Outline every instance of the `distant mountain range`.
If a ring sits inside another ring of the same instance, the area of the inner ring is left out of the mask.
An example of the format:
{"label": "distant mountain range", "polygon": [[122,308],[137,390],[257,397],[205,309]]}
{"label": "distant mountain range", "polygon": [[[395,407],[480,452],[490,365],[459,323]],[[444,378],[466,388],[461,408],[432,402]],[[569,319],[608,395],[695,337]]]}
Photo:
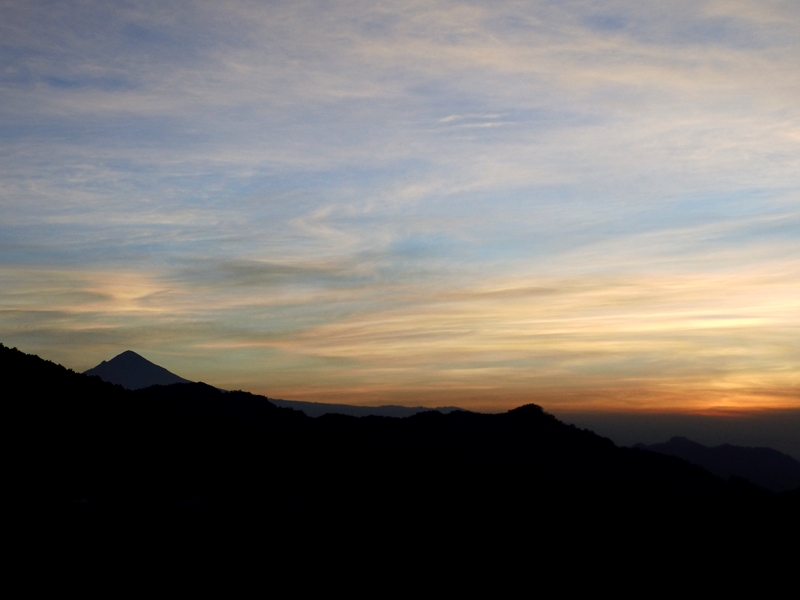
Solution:
{"label": "distant mountain range", "polygon": [[[120,385],[129,390],[139,390],[155,385],[169,385],[177,383],[193,383],[144,358],[135,352],[128,350],[107,361],[103,361],[98,365],[84,372],[85,375],[100,377],[103,381]],[[277,406],[301,411],[312,418],[328,414],[339,414],[360,417],[366,416],[407,417],[426,411],[435,410],[445,414],[460,409],[455,407],[410,407],[387,405],[374,407],[274,399],[269,400]]]}
{"label": "distant mountain range", "polygon": [[[651,445],[637,444],[637,448],[677,457],[699,466],[726,480],[730,477],[740,477],[767,489],[778,492],[800,488],[800,463],[791,457],[771,448],[751,448],[727,445],[710,448],[682,437],[673,437],[669,442]],[[128,390],[140,390],[156,385],[165,386],[178,383],[193,383],[129,350],[86,371],[85,375],[98,376],[104,381],[120,385]],[[374,407],[274,399],[270,398],[270,402],[276,406],[301,411],[313,419],[330,413],[358,417],[376,416],[404,418],[432,410],[445,414],[462,409],[451,407],[428,408],[424,407],[382,406]]]}
{"label": "distant mountain range", "polygon": [[726,444],[715,447],[708,447],[683,437],[676,436],[664,443],[646,445],[637,443],[636,447],[683,459],[689,462],[702,467],[724,479],[731,477],[740,477],[765,488],[778,492],[800,488],[800,463],[792,457],[771,448],[755,448],[735,446]]}
{"label": "distant mountain range", "polygon": [[284,544],[299,543],[298,552],[324,540],[336,544],[353,536],[396,546],[396,539],[488,551],[543,543],[544,538],[578,549],[577,540],[623,540],[626,546],[658,545],[669,536],[740,540],[746,534],[753,544],[767,543],[771,535],[787,536],[800,507],[800,490],[776,494],[739,479],[724,480],[684,460],[642,449],[621,447],[589,431],[565,424],[533,404],[499,414],[426,411],[404,418],[326,414],[313,419],[300,411],[278,407],[267,398],[240,391],[225,392],[200,382],[157,385],[132,391],[0,345],[0,378],[4,383],[4,417],[9,425],[10,468],[4,479],[10,494],[25,513],[28,526],[42,523],[50,540],[53,528],[71,527],[63,539],[83,539],[91,527],[101,533],[121,527],[160,530],[184,518],[187,534],[207,536],[209,523],[243,532],[282,551]]}

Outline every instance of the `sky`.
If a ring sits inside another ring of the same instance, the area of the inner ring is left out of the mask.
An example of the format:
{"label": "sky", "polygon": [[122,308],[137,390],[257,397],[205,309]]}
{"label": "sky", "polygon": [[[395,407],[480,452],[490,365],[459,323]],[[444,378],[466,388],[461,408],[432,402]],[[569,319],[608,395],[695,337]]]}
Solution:
{"label": "sky", "polygon": [[399,2],[164,2],[11,1],[0,4],[0,342],[83,371],[129,348],[186,378],[280,398],[360,404],[453,405],[494,412],[535,401],[549,410],[645,413],[740,414],[800,408],[800,2],[766,0]]}

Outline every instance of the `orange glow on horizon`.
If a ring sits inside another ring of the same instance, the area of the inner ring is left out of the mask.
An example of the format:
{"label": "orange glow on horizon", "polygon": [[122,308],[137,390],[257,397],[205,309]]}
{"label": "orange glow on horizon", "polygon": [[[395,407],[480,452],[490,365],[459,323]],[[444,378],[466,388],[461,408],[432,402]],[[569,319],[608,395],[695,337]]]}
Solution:
{"label": "orange glow on horizon", "polygon": [[480,412],[503,412],[527,404],[538,404],[548,411],[561,413],[584,412],[659,414],[683,414],[727,416],[749,415],[782,410],[800,410],[800,389],[770,389],[727,391],[692,389],[631,387],[622,389],[554,389],[532,392],[450,388],[400,390],[389,388],[325,388],[321,386],[308,386],[282,390],[278,389],[252,391],[269,397],[313,402],[370,406],[388,405],[437,407],[452,406]]}

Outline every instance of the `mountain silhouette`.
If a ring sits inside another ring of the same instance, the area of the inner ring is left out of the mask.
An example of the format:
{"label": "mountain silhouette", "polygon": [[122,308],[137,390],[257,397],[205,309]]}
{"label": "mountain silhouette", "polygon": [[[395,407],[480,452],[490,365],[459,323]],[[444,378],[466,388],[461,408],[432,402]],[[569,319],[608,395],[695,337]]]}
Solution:
{"label": "mountain silhouette", "polygon": [[520,540],[547,549],[546,539],[579,549],[578,540],[618,540],[635,547],[682,534],[707,538],[768,540],[774,531],[783,535],[798,513],[798,493],[775,494],[740,479],[721,480],[707,470],[678,458],[640,449],[621,447],[589,431],[565,424],[534,404],[498,414],[426,411],[404,418],[328,414],[313,419],[300,411],[276,406],[266,397],[239,391],[223,391],[202,383],[158,385],[132,391],[0,345],[0,376],[4,382],[4,417],[13,427],[7,441],[14,450],[5,486],[30,522],[75,539],[110,531],[158,531],[184,522],[181,535],[207,537],[214,531],[242,531],[281,550],[300,551],[321,541],[359,538],[371,547],[406,541],[435,541],[436,547],[517,548]]}
{"label": "mountain silhouette", "polygon": [[[128,350],[108,361],[103,361],[95,367],[84,372],[85,375],[100,377],[103,381],[121,385],[128,390],[137,390],[156,385],[169,385],[177,383],[193,383],[148,360],[133,351]],[[327,414],[339,414],[360,417],[366,416],[407,417],[430,410],[446,413],[461,409],[454,407],[438,407],[433,409],[425,407],[410,407],[387,405],[375,407],[275,399],[270,399],[276,406],[298,410],[313,418]]]}
{"label": "mountain silhouette", "polygon": [[191,383],[190,381],[178,376],[164,368],[149,361],[135,352],[128,350],[116,356],[109,361],[103,361],[95,367],[84,372],[85,375],[96,376],[107,382],[120,385],[129,390],[135,390],[157,385],[169,385],[179,383]]}
{"label": "mountain silhouette", "polygon": [[792,457],[771,448],[761,447],[743,447],[726,444],[714,447],[708,447],[683,437],[676,436],[671,438],[668,442],[650,445],[637,444],[636,447],[683,459],[689,462],[702,467],[722,478],[739,477],[770,490],[777,492],[781,492],[800,488],[800,463]]}
{"label": "mountain silhouette", "polygon": [[403,418],[412,416],[422,412],[435,411],[445,414],[463,409],[456,407],[441,407],[431,408],[418,406],[410,407],[394,405],[366,406],[287,400],[275,399],[269,401],[279,407],[299,410],[311,417],[317,417],[328,414],[338,414],[359,417],[373,416]]}

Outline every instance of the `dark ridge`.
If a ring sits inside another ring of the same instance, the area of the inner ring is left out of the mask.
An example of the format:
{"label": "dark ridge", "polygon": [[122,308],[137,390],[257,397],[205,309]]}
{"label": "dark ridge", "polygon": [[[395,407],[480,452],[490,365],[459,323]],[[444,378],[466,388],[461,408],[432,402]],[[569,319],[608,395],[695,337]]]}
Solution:
{"label": "dark ridge", "polygon": [[190,381],[176,375],[164,368],[149,361],[135,352],[128,350],[107,361],[103,361],[94,368],[87,370],[84,374],[91,376],[96,376],[107,382],[120,385],[128,390],[136,390],[155,385],[167,385],[179,383],[191,383]]}
{"label": "dark ridge", "polygon": [[401,538],[414,545],[422,538],[439,544],[489,548],[516,548],[519,542],[542,544],[544,539],[624,539],[628,545],[652,544],[677,532],[716,539],[785,532],[798,507],[798,494],[774,494],[738,479],[725,481],[681,459],[637,449],[616,447],[610,440],[563,423],[533,404],[501,414],[425,411],[406,418],[327,414],[313,419],[299,411],[277,407],[266,398],[240,391],[224,392],[202,383],[157,386],[131,391],[0,345],[0,373],[5,383],[6,422],[14,425],[8,442],[13,451],[6,489],[20,510],[37,512],[28,522],[63,528],[62,519],[75,525],[64,539],[85,538],[87,529],[142,528],[151,532],[183,519],[189,536],[207,534],[214,523],[228,530],[255,531],[276,548],[285,542],[303,553],[310,540],[344,540],[356,535],[386,544]]}
{"label": "dark ridge", "polygon": [[722,478],[738,477],[775,492],[783,492],[800,488],[800,463],[792,457],[771,448],[760,447],[754,448],[737,446],[726,444],[715,447],[709,447],[682,437],[677,436],[664,443],[649,445],[637,444],[636,447],[683,459],[691,463],[702,467]]}
{"label": "dark ridge", "polygon": [[391,405],[375,406],[362,406],[313,402],[272,399],[270,401],[277,406],[301,411],[311,417],[317,417],[327,414],[339,414],[357,417],[376,416],[403,418],[422,412],[434,410],[445,414],[463,409],[455,407],[438,407],[434,408],[422,407],[411,407]]}
{"label": "dark ridge", "polygon": [[[109,361],[103,361],[95,367],[86,371],[85,375],[98,376],[104,381],[120,385],[129,390],[143,389],[155,385],[168,385],[182,383],[192,383],[151,362],[132,351],[125,351]],[[368,416],[407,417],[428,410],[436,410],[446,413],[461,409],[453,407],[443,407],[432,409],[424,407],[382,406],[374,407],[285,400],[271,400],[276,406],[300,410],[310,417],[316,417],[326,414],[334,413],[359,417]]]}

